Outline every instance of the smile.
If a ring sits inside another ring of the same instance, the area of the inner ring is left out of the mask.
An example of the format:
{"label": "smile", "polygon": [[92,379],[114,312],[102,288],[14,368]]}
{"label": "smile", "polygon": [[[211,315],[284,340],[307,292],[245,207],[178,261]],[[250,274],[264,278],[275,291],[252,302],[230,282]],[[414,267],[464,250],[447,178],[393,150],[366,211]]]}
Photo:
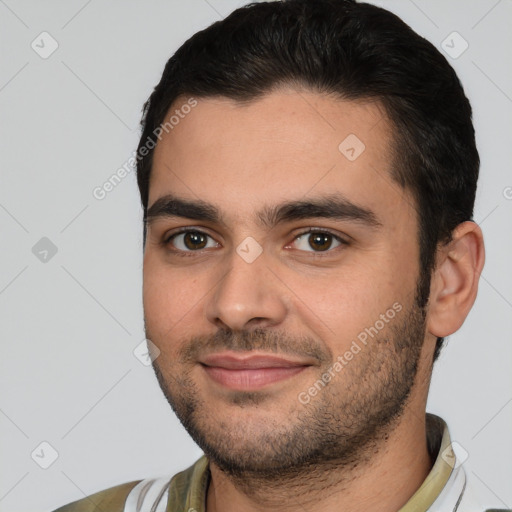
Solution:
{"label": "smile", "polygon": [[209,378],[221,385],[230,389],[247,391],[260,389],[271,384],[285,380],[303,371],[311,365],[307,362],[286,359],[270,355],[245,355],[238,353],[224,353],[211,355],[203,360],[201,364]]}

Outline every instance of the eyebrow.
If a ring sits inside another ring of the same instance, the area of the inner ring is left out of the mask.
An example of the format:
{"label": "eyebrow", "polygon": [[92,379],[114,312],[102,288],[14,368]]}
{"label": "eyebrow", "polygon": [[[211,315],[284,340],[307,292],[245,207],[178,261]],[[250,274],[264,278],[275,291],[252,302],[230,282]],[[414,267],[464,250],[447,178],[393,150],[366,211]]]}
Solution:
{"label": "eyebrow", "polygon": [[[256,216],[261,226],[270,229],[283,223],[313,218],[318,218],[353,221],[364,224],[372,228],[383,226],[373,211],[365,207],[356,204],[339,194],[331,194],[306,199],[286,202],[275,205],[267,205],[257,212]],[[187,200],[168,194],[157,199],[147,211],[144,220],[145,224],[149,225],[158,218],[179,217],[209,222],[227,227],[226,223],[220,210],[213,204],[200,200]]]}

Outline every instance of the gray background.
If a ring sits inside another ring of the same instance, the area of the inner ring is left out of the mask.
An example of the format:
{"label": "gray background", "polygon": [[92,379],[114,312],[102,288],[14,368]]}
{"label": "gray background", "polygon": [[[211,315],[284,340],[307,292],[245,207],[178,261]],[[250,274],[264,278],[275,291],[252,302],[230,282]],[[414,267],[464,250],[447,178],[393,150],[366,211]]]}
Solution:
{"label": "gray background", "polygon": [[[141,300],[142,241],[141,236],[141,210],[133,171],[101,201],[92,196],[94,188],[102,185],[132,154],[138,141],[140,108],[161,75],[165,62],[184,40],[245,2],[230,0],[145,1],[30,1],[0,0],[0,234],[0,324],[2,345],[0,415],[1,470],[0,477],[0,511],[44,511],[121,482],[178,472],[194,462],[201,453],[172,414],[158,387],[150,366],[143,365],[132,352],[144,339]],[[512,508],[512,272],[512,205],[511,142],[512,84],[510,64],[512,4],[510,0],[461,1],[385,0],[377,3],[392,10],[438,47],[455,30],[470,44],[458,58],[447,57],[458,72],[472,103],[482,164],[475,218],[485,233],[487,259],[476,305],[461,330],[452,336],[435,368],[428,410],[443,416],[449,424],[452,436],[469,455],[463,464],[485,504]],[[33,40],[39,52],[49,52],[53,43],[45,31],[59,44],[55,52],[43,59],[31,46]],[[449,38],[452,53],[463,48],[462,40]]]}

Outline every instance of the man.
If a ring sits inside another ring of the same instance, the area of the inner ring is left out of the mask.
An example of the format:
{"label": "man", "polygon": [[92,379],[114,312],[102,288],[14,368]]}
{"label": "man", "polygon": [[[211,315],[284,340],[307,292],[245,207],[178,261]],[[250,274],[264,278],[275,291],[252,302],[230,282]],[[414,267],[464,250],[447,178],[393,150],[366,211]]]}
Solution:
{"label": "man", "polygon": [[481,230],[472,218],[479,164],[469,104],[457,76],[441,54],[394,15],[378,7],[347,0],[292,0],[248,5],[191,37],[168,62],[161,80],[146,104],[138,153],[138,180],[144,212],[144,305],[146,336],[161,353],[153,363],[160,386],[177,416],[206,455],[175,477],[130,482],[63,507],[59,511],[254,511],[258,510],[484,511],[471,495],[471,486],[451,446],[448,428],[442,419],[425,411],[433,364],[446,337],[460,328],[475,300],[485,255]]}

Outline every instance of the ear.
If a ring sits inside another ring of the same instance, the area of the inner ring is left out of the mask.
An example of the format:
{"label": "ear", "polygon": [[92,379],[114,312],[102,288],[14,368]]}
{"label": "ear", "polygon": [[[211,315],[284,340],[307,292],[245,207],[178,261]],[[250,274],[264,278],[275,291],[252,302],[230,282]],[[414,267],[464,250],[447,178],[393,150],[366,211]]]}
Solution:
{"label": "ear", "polygon": [[482,231],[476,223],[467,221],[458,225],[452,233],[452,241],[438,248],[436,260],[436,267],[432,275],[427,323],[427,331],[437,337],[445,337],[457,331],[462,325],[476,298],[479,279],[485,262],[485,251]]}

